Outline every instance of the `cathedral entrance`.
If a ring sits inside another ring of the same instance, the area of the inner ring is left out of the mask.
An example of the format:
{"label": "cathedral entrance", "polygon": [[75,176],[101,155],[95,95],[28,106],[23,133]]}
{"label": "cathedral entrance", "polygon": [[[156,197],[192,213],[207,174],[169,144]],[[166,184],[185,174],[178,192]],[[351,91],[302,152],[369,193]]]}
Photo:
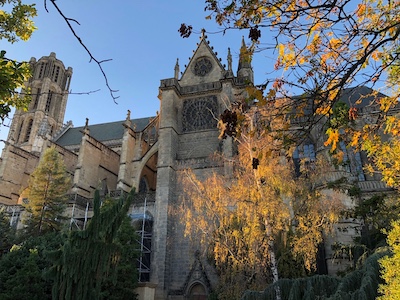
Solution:
{"label": "cathedral entrance", "polygon": [[189,295],[189,300],[206,300],[207,298],[207,294],[206,290],[202,284],[196,283],[191,289]]}

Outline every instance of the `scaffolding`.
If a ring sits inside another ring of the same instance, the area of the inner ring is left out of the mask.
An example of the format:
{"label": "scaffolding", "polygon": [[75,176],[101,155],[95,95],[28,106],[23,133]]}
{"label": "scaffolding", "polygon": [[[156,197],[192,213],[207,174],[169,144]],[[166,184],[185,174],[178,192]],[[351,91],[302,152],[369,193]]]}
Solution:
{"label": "scaffolding", "polygon": [[[138,280],[140,282],[148,282],[150,279],[151,255],[152,237],[153,221],[153,217],[147,212],[148,206],[148,202],[152,201],[154,197],[150,192],[145,194],[138,194],[138,198],[135,204],[143,205],[143,209],[142,212],[135,213],[129,214],[132,220],[134,225],[137,229],[136,232],[138,235],[138,240],[140,252],[137,260]],[[142,198],[144,195],[144,199]]]}
{"label": "scaffolding", "polygon": [[[87,223],[91,217],[89,213],[93,211],[93,199],[85,197],[76,193],[74,194],[69,194],[68,198],[68,202],[71,208],[71,213],[69,229],[71,230],[73,229],[82,230],[86,229]],[[106,197],[111,198],[118,198],[126,196],[128,193],[122,190],[118,190],[106,191],[102,194],[100,196],[102,202]]]}
{"label": "scaffolding", "polygon": [[[148,282],[150,278],[151,250],[152,242],[153,216],[148,212],[149,204],[155,202],[155,192],[148,192],[146,193],[138,193],[134,199],[133,208],[133,212],[129,215],[136,230],[138,237],[139,250],[140,252],[136,263],[139,277],[138,282]],[[71,206],[70,230],[84,230],[90,217],[89,214],[93,209],[93,200],[82,196],[78,194],[71,194],[69,197],[69,203]],[[111,191],[106,195],[111,198],[119,198],[126,193],[122,191]]]}
{"label": "scaffolding", "polygon": [[71,215],[69,228],[70,230],[74,229],[81,230],[85,230],[89,217],[88,213],[92,210],[93,206],[93,200],[85,197],[78,194],[69,194],[69,205],[72,205],[71,211]]}
{"label": "scaffolding", "polygon": [[0,203],[0,210],[4,210],[4,211],[9,217],[9,225],[10,227],[17,228],[20,221],[20,217],[23,210],[23,206],[19,205],[1,205]]}

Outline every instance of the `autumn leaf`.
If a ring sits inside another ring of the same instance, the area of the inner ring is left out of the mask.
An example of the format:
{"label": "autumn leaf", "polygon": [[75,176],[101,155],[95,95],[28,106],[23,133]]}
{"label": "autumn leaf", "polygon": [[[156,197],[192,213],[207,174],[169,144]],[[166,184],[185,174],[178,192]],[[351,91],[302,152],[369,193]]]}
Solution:
{"label": "autumn leaf", "polygon": [[331,147],[330,151],[332,152],[336,150],[338,142],[339,142],[339,131],[338,129],[328,128],[326,132],[327,136],[328,134],[328,139],[324,142],[324,146],[329,146]]}

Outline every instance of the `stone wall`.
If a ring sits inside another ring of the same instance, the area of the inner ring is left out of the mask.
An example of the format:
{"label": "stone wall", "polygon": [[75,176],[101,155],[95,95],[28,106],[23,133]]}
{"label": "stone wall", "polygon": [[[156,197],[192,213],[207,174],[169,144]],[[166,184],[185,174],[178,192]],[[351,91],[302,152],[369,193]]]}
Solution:
{"label": "stone wall", "polygon": [[66,168],[67,172],[73,175],[77,164],[78,162],[78,154],[75,153],[66,149],[66,148],[60,146],[50,141],[48,143],[48,147],[55,147],[57,151],[62,157],[64,161]]}
{"label": "stone wall", "polygon": [[179,140],[177,155],[177,160],[193,159],[200,158],[208,157],[215,152],[219,150],[220,146],[220,142],[217,137],[219,133],[217,129],[210,131],[205,131],[193,133],[187,133],[180,135]]}
{"label": "stone wall", "polygon": [[109,191],[110,190],[115,190],[117,185],[118,173],[120,159],[119,154],[88,135],[86,135],[82,138],[82,142],[78,157],[78,162],[75,170],[73,191],[83,196],[90,198],[94,196],[94,191],[97,189],[101,189],[105,183]]}
{"label": "stone wall", "polygon": [[6,147],[3,151],[3,160],[0,169],[0,175],[1,179],[0,184],[0,203],[8,205],[13,205],[17,204],[21,193],[27,186],[29,177],[36,167],[39,161],[39,156],[31,153],[7,143]]}

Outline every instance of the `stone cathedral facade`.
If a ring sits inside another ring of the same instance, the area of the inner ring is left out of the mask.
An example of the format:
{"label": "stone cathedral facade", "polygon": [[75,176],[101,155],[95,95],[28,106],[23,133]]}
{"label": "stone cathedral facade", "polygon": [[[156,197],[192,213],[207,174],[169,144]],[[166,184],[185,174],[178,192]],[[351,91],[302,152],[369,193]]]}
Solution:
{"label": "stone cathedral facade", "polygon": [[[143,224],[141,233],[142,253],[139,266],[140,276],[139,294],[141,299],[205,299],[215,286],[216,276],[212,269],[198,254],[196,245],[184,237],[178,215],[171,213],[171,206],[178,201],[181,188],[177,182],[178,171],[190,167],[200,175],[215,170],[223,170],[224,166],[215,163],[209,156],[218,151],[229,157],[233,155],[232,141],[219,139],[216,118],[248,83],[254,81],[252,67],[245,59],[239,58],[238,70],[235,75],[232,69],[232,58],[229,50],[226,68],[203,34],[189,63],[181,74],[177,61],[173,78],[161,80],[159,89],[160,113],[152,117],[131,120],[129,110],[126,118],[120,121],[91,125],[87,119],[84,127],[73,127],[71,122],[64,124],[64,116],[73,68],[67,67],[53,53],[36,61],[33,57],[30,62],[34,71],[29,83],[33,97],[27,112],[17,111],[13,119],[0,164],[0,204],[6,207],[11,217],[11,223],[18,224],[24,200],[21,195],[26,187],[29,176],[37,165],[45,149],[54,145],[63,157],[72,180],[67,214],[70,218],[70,227],[84,228],[90,218],[92,201],[95,190],[116,197],[135,188],[140,193],[130,212],[133,219]],[[331,173],[333,180],[343,177],[353,178],[363,192],[372,193],[388,190],[378,179],[362,173],[362,156],[348,154],[349,166]],[[318,133],[297,149],[295,160],[307,157],[313,159],[324,148],[320,136]],[[346,231],[341,231],[343,242],[350,242],[356,226],[344,220],[338,227],[348,226]],[[331,273],[338,269],[338,262],[345,259],[340,257],[331,263],[332,253],[326,250],[325,260]],[[349,98],[368,92],[362,88],[349,94]]]}

